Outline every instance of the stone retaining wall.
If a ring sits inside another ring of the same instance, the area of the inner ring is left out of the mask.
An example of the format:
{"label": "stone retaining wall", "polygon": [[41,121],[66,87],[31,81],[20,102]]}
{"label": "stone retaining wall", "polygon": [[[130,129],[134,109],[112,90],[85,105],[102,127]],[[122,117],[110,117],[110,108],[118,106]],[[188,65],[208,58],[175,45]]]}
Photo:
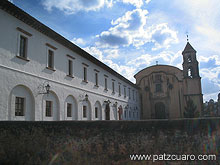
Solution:
{"label": "stone retaining wall", "polygon": [[[216,154],[219,160],[218,155],[220,151],[220,118],[210,118],[208,119],[163,120],[137,121],[71,121],[49,122],[22,122],[4,121],[0,122],[0,163],[15,164],[83,164],[151,164],[153,161],[131,161],[129,155],[132,154],[161,154],[165,153],[170,154]],[[186,162],[177,161],[169,163],[181,164],[185,164]],[[161,160],[155,164],[165,164]],[[210,163],[218,163],[213,161]],[[207,162],[201,162],[206,164]]]}

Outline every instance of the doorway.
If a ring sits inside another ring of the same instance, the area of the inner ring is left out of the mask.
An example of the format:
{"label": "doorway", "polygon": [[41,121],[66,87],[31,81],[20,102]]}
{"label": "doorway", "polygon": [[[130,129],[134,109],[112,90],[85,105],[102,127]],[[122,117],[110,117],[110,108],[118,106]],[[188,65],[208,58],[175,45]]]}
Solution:
{"label": "doorway", "polygon": [[165,107],[164,103],[160,102],[158,103],[156,103],[155,106],[155,118],[158,119],[166,119],[166,114]]}

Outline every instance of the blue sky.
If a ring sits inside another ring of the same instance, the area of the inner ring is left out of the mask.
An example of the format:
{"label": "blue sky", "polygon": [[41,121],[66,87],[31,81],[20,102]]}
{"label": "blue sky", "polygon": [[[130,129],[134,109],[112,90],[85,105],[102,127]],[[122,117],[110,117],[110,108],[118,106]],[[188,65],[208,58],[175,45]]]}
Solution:
{"label": "blue sky", "polygon": [[66,38],[82,48],[101,61],[121,74],[128,79],[135,83],[134,74],[146,67],[156,64],[156,60],[160,64],[172,65],[182,69],[182,51],[186,44],[186,32],[189,36],[189,40],[191,44],[197,52],[197,60],[199,61],[200,75],[202,78],[202,91],[204,95],[204,101],[208,100],[212,98],[216,101],[217,95],[220,91],[220,5],[219,0],[164,0],[21,0],[12,0],[14,4],[28,13]]}

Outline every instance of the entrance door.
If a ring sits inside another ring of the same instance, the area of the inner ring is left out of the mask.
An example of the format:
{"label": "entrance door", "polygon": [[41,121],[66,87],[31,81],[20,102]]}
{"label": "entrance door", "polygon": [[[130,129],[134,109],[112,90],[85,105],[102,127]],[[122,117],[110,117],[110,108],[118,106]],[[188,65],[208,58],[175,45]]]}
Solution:
{"label": "entrance door", "polygon": [[161,102],[157,103],[155,105],[155,118],[158,119],[166,119],[165,105]]}
{"label": "entrance door", "polygon": [[105,112],[106,120],[110,120],[110,108],[109,104],[106,104]]}

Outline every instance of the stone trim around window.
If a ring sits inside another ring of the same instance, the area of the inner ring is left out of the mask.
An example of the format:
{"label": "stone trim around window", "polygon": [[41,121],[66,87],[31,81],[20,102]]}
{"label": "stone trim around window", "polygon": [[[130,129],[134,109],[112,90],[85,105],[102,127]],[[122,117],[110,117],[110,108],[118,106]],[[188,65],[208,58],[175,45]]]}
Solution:
{"label": "stone trim around window", "polygon": [[26,31],[19,27],[16,28],[16,29],[21,32],[30,37],[32,36],[32,34]]}
{"label": "stone trim around window", "polygon": [[57,50],[57,48],[48,43],[45,44],[45,45],[55,50]]}

